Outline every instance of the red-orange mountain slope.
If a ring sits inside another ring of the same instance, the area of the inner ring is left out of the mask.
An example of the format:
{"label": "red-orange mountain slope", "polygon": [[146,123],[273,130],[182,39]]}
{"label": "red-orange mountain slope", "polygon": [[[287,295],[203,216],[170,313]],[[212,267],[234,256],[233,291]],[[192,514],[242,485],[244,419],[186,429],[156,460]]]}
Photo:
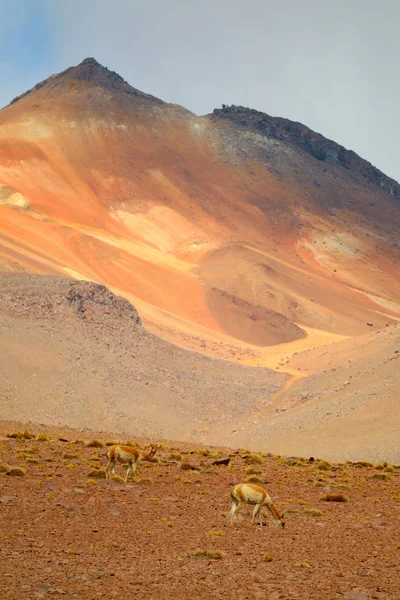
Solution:
{"label": "red-orange mountain slope", "polygon": [[236,358],[263,356],[271,345],[289,343],[309,346],[367,332],[367,321],[379,326],[397,322],[400,316],[399,231],[400,193],[398,184],[355,155],[301,125],[238,107],[225,108],[203,118],[134,89],[116,74],[104,68],[92,58],[47,79],[0,111],[0,256],[40,273],[59,274],[100,282],[133,301],[147,326],[162,336],[215,355]]}

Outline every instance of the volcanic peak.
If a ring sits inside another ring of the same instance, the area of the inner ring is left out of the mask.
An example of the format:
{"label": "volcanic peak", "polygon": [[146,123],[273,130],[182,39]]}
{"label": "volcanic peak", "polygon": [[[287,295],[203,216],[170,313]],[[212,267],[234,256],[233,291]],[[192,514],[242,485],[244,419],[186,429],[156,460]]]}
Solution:
{"label": "volcanic peak", "polygon": [[120,91],[130,95],[150,100],[159,104],[165,104],[163,101],[153,96],[140,91],[130,85],[118,74],[101,65],[95,58],[90,57],[85,59],[78,65],[74,67],[70,67],[60,73],[52,75],[29,90],[13,99],[10,103],[10,105],[15,103],[30,94],[44,87],[53,88],[61,87],[73,81],[80,81],[92,85],[102,87],[109,90]]}
{"label": "volcanic peak", "polygon": [[400,201],[400,184],[384,174],[370,163],[353,152],[315,132],[301,123],[278,117],[274,117],[262,112],[241,106],[233,106],[222,105],[222,109],[215,109],[210,117],[228,119],[245,127],[254,129],[266,137],[277,139],[292,144],[318,160],[337,165],[345,169],[358,173],[365,179]]}

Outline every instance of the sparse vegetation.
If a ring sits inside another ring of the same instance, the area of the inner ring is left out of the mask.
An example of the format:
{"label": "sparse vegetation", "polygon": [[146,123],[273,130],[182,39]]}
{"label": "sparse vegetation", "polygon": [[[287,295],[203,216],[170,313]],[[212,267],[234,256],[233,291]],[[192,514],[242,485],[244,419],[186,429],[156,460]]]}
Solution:
{"label": "sparse vegetation", "polygon": [[387,480],[389,479],[389,475],[386,475],[388,474],[381,472],[383,473],[377,473],[373,474],[370,478],[372,480]]}
{"label": "sparse vegetation", "polygon": [[200,470],[199,467],[191,463],[184,461],[186,462],[181,462],[180,467],[181,470]]}
{"label": "sparse vegetation", "polygon": [[273,559],[271,555],[269,554],[263,554],[263,561],[267,562],[271,562]]}
{"label": "sparse vegetation", "polygon": [[150,478],[140,478],[136,480],[136,483],[140,485],[151,485],[153,484],[153,480]]}
{"label": "sparse vegetation", "polygon": [[247,466],[245,470],[245,474],[248,476],[253,475],[257,475],[261,474],[261,472],[260,470],[255,468],[251,466]]}
{"label": "sparse vegetation", "polygon": [[222,551],[214,550],[198,550],[193,556],[197,559],[204,559],[219,560],[223,559],[225,555]]}
{"label": "sparse vegetation", "polygon": [[86,447],[103,448],[104,446],[103,442],[99,441],[101,440],[94,439],[93,440],[87,443],[86,446]]}
{"label": "sparse vegetation", "polygon": [[254,475],[250,477],[245,481],[248,483],[258,484],[262,484],[264,483],[262,479],[261,478]]}
{"label": "sparse vegetation", "polygon": [[172,461],[180,461],[182,458],[181,454],[177,453],[170,453],[167,458],[167,460]]}
{"label": "sparse vegetation", "polygon": [[343,503],[348,502],[348,501],[347,497],[342,494],[334,493],[329,493],[321,497],[321,501],[330,502],[334,502]]}
{"label": "sparse vegetation", "polygon": [[327,471],[325,470],[330,470],[332,467],[332,465],[328,462],[324,460],[320,460],[317,465],[317,469]]}
{"label": "sparse vegetation", "polygon": [[40,434],[36,436],[35,441],[45,442],[49,442],[52,440],[46,435],[44,434]]}
{"label": "sparse vegetation", "polygon": [[303,513],[305,516],[316,517],[322,516],[323,513],[320,510],[311,508],[307,508],[303,510]]}
{"label": "sparse vegetation", "polygon": [[31,439],[35,437],[31,432],[26,429],[23,431],[21,431],[9,433],[6,434],[6,437],[19,440],[27,440]]}
{"label": "sparse vegetation", "polygon": [[6,473],[9,476],[14,476],[18,477],[21,476],[25,476],[26,472],[23,468],[17,467],[12,467],[8,469]]}
{"label": "sparse vegetation", "polygon": [[97,479],[106,478],[106,474],[105,469],[94,469],[89,473],[88,473],[87,477],[93,478]]}

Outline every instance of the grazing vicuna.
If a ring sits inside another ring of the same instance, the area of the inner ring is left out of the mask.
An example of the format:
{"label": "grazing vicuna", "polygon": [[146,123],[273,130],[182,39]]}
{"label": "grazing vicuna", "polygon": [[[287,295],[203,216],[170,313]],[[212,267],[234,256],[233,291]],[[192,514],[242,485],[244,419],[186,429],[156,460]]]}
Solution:
{"label": "grazing vicuna", "polygon": [[255,505],[253,512],[252,525],[253,525],[257,516],[259,517],[259,522],[262,527],[262,507],[266,506],[270,512],[276,524],[280,527],[285,527],[285,522],[283,516],[279,514],[268,493],[261,487],[253,484],[243,483],[235,486],[231,491],[232,505],[230,512],[230,521],[232,525],[234,517],[238,518],[237,514],[244,504],[248,504]]}
{"label": "grazing vicuna", "polygon": [[125,484],[126,484],[130,470],[132,470],[135,477],[137,468],[143,461],[151,461],[156,452],[157,448],[156,446],[152,445],[150,450],[146,451],[126,445],[114,445],[109,448],[106,455],[108,460],[108,463],[106,469],[106,478],[108,478],[111,470],[112,477],[114,474],[114,470],[117,462],[127,465],[126,469]]}

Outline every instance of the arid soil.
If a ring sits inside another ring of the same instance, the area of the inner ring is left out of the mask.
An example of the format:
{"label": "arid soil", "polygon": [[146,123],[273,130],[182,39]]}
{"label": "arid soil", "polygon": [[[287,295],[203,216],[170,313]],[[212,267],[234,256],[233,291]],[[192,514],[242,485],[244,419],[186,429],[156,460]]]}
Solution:
{"label": "arid soil", "polygon": [[[35,435],[47,436],[48,441],[8,439],[6,435],[26,429],[23,424],[4,422],[0,422],[0,458],[2,466],[0,477],[0,596],[11,600],[69,597],[86,600],[104,597],[120,599],[170,599],[211,598],[283,600],[398,600],[400,596],[399,554],[400,550],[400,466],[360,464],[331,464],[323,461],[252,454],[248,451],[163,442],[158,451],[159,462],[140,466],[137,480],[129,480],[127,485],[99,477],[105,466],[105,448],[87,447],[92,441],[115,442],[114,436],[61,428],[29,427]],[[286,528],[276,528],[268,512],[265,527],[250,526],[250,510],[243,510],[243,520],[232,527],[225,516],[230,508],[230,491],[233,485],[254,476],[268,489],[279,512],[285,514]],[[219,558],[196,558],[196,552],[206,550],[217,553]],[[213,466],[214,459],[230,456],[230,466]],[[11,467],[21,466],[25,474],[19,477],[7,473]],[[322,499],[332,493],[345,502],[327,502]],[[185,463],[193,466],[195,470],[182,470]],[[119,466],[116,473],[123,475],[123,468]],[[147,440],[137,440],[143,448]]]}

